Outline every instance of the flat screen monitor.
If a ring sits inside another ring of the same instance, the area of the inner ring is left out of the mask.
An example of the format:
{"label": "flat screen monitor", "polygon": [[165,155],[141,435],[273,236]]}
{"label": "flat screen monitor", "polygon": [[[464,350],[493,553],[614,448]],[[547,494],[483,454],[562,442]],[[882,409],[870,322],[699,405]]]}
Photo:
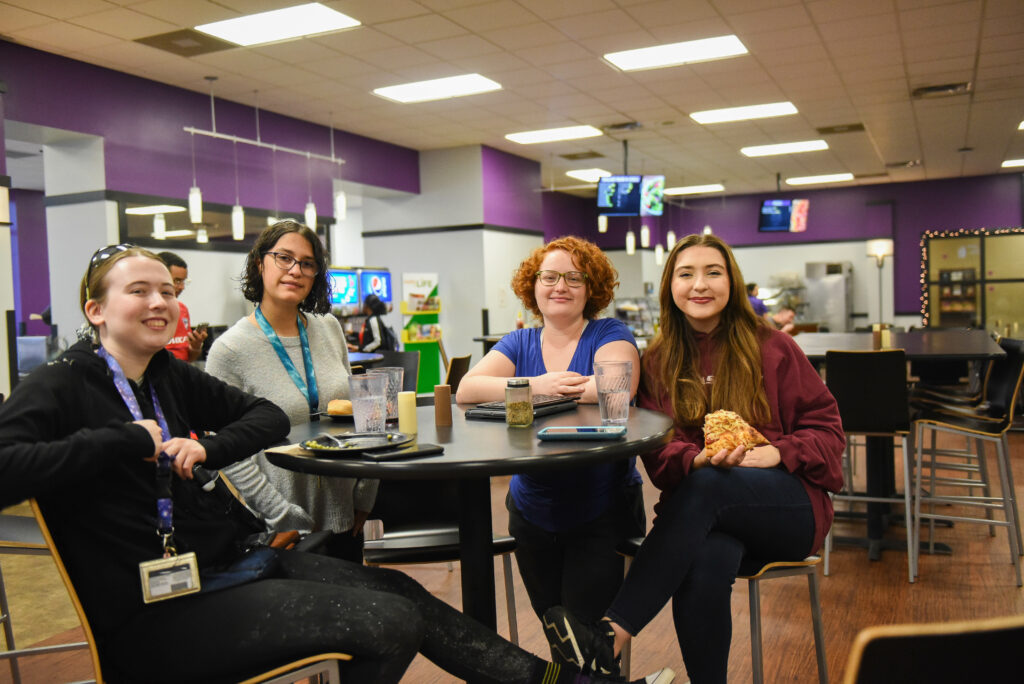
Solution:
{"label": "flat screen monitor", "polygon": [[809,199],[770,199],[762,201],[759,220],[759,232],[802,232],[806,230],[809,205]]}
{"label": "flat screen monitor", "polygon": [[392,283],[392,277],[390,271],[383,269],[360,269],[359,273],[360,275],[359,280],[361,292],[363,299],[370,294],[374,294],[384,303],[388,305],[390,311],[393,298]]}
{"label": "flat screen monitor", "polygon": [[602,177],[599,181],[597,201],[598,213],[610,216],[660,216],[663,212],[665,179],[663,175],[619,175]]}
{"label": "flat screen monitor", "polygon": [[353,315],[361,309],[358,274],[356,269],[331,266],[328,270],[328,275],[331,285],[331,303],[332,313],[339,315]]}

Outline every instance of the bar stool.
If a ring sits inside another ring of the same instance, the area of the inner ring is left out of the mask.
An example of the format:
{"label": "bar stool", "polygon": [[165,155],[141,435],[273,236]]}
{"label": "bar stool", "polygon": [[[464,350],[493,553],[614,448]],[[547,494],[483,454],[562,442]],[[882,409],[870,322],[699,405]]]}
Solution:
{"label": "bar stool", "polygon": [[[801,575],[807,575],[818,672],[819,684],[828,684],[828,672],[825,652],[823,622],[821,611],[817,567],[823,560],[818,556],[809,556],[801,561],[789,561],[767,562],[744,558],[741,563],[737,579],[744,579],[748,581],[753,679],[754,684],[763,684],[762,622],[760,611],[760,582],[772,579]],[[644,538],[637,537],[624,541],[616,551],[625,557],[626,574]],[[631,641],[626,643],[621,653],[620,672],[625,679],[629,680]]]}

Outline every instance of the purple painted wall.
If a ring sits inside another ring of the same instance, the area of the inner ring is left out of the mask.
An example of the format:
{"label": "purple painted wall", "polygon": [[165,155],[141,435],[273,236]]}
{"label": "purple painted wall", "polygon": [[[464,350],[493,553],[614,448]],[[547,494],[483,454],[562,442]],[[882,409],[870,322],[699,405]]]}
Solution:
{"label": "purple painted wall", "polygon": [[[663,240],[668,229],[672,228],[679,237],[702,230],[704,225],[711,225],[715,233],[733,245],[779,244],[892,237],[895,243],[895,310],[902,314],[918,313],[920,306],[920,236],[926,230],[946,230],[1019,226],[1022,222],[1022,174],[1000,174],[988,176],[817,190],[687,200],[684,208],[669,204],[665,216],[645,219],[651,230],[652,245]],[[758,233],[757,224],[761,200],[773,197],[811,199],[806,233]],[[632,228],[639,238],[640,218],[610,217],[608,233],[597,234],[596,217],[584,223],[584,230],[577,233],[608,249],[623,249],[626,231]],[[546,237],[553,226],[545,220]]]}
{"label": "purple painted wall", "polygon": [[[5,119],[4,110],[4,94],[0,92],[0,175],[6,175],[6,155],[5,144],[4,123]],[[0,81],[4,77],[2,73],[0,73]]]}
{"label": "purple painted wall", "polygon": [[[100,136],[104,138],[107,189],[184,198],[193,182],[190,139],[183,126],[211,129],[209,96],[0,41],[1,77],[7,82],[6,115],[9,120],[49,126]],[[418,151],[335,130],[335,151],[348,162],[339,168],[327,162],[312,162],[309,187],[321,215],[332,212],[331,176],[366,184],[419,193]],[[307,162],[303,157],[238,144],[239,196],[244,206],[302,212],[307,199]],[[197,179],[207,201],[231,204],[235,203],[234,145],[230,142],[195,136]],[[263,141],[322,154],[330,154],[330,128],[266,111],[260,111],[260,136]],[[256,138],[254,109],[234,102],[216,100],[217,131],[248,138]],[[276,161],[278,207],[274,207],[273,157]]]}
{"label": "purple painted wall", "polygon": [[540,163],[482,145],[481,152],[483,211],[485,224],[539,231],[543,230],[542,193],[537,190],[541,185]]}
{"label": "purple painted wall", "polygon": [[50,303],[49,272],[44,196],[42,192],[27,190],[11,190],[12,237],[12,264],[16,321],[26,323],[26,335],[45,335],[49,333],[49,327],[39,321],[29,321],[29,314],[42,312]]}
{"label": "purple painted wall", "polygon": [[596,204],[594,198],[583,198],[559,192],[542,192],[541,194],[542,201],[544,236],[545,243],[566,235],[584,236],[596,242],[596,221],[597,217]]}

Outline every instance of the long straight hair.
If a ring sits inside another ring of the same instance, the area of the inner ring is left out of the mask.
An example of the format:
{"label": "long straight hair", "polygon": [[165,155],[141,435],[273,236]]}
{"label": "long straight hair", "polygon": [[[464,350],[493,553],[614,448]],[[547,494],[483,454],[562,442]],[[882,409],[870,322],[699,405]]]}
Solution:
{"label": "long straight hair", "polygon": [[[668,256],[660,284],[660,329],[645,355],[644,382],[646,393],[654,397],[666,392],[670,395],[675,420],[679,425],[690,426],[701,424],[706,413],[721,409],[733,410],[750,423],[763,424],[770,420],[770,409],[762,379],[761,342],[769,333],[763,321],[755,314],[747,296],[742,274],[728,245],[715,235],[693,234],[679,241]],[[730,287],[729,299],[720,315],[718,326],[711,334],[719,349],[710,396],[706,392],[701,372],[701,360],[695,332],[683,313],[676,305],[672,295],[672,284],[678,255],[688,248],[699,246],[714,248],[724,257]]]}

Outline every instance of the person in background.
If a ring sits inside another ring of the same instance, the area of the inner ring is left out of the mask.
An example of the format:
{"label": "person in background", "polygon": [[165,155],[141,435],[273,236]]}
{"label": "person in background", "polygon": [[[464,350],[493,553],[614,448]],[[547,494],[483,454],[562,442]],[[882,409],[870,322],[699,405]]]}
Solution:
{"label": "person in background", "polygon": [[201,354],[204,341],[208,338],[208,331],[204,328],[192,329],[189,310],[179,298],[188,282],[188,268],[186,262],[179,256],[173,252],[165,251],[157,255],[167,266],[171,274],[175,295],[178,300],[179,314],[177,328],[167,347],[174,356],[184,361],[189,362],[198,360]]}
{"label": "person in background", "polygon": [[[461,381],[456,395],[459,403],[501,400],[509,377],[529,377],[534,395],[561,395],[596,404],[595,361],[625,360],[633,364],[631,399],[639,382],[639,356],[633,336],[621,320],[596,317],[611,302],[618,275],[603,251],[594,244],[575,237],[564,237],[536,249],[519,265],[511,286],[526,308],[541,318],[544,327],[517,329],[505,336]],[[614,551],[622,540],[643,534],[646,527],[640,477],[632,459],[575,470],[513,476],[506,504],[509,510],[509,531],[517,540],[516,558],[534,610],[541,617],[552,605],[571,605],[573,611],[596,620],[607,607],[621,583],[624,571],[622,557]]]}
{"label": "person in background", "polygon": [[380,351],[393,351],[397,349],[394,336],[388,329],[381,317],[387,313],[387,305],[379,299],[377,295],[370,293],[364,300],[363,313],[366,317],[358,336],[358,345],[348,344],[349,351],[371,352]]}
{"label": "person in background", "polygon": [[768,313],[768,307],[759,297],[759,289],[757,283],[747,283],[746,286],[747,295],[756,315],[762,317],[767,317]]}
{"label": "person in background", "polygon": [[[644,357],[644,377],[637,404],[672,416],[675,425],[670,443],[642,456],[647,472],[661,493],[653,526],[642,545],[619,592],[601,622],[589,624],[561,608],[552,609],[543,617],[550,646],[563,649],[578,664],[586,663],[601,671],[618,671],[617,659],[625,643],[644,628],[671,598],[676,633],[688,674],[693,684],[725,684],[731,635],[731,591],[742,560],[772,561],[799,560],[820,548],[834,515],[829,493],[840,490],[844,436],[836,402],[803,352],[789,336],[773,330],[753,312],[745,298],[742,275],[729,247],[715,235],[692,235],[679,241],[668,256],[660,287],[660,330]],[[703,425],[707,414],[720,410],[734,411],[768,440],[768,445],[711,452],[705,447]]]}
{"label": "person in background", "polygon": [[[460,680],[508,684],[610,684],[608,677],[584,677],[531,655],[432,595],[404,573],[296,551],[261,548],[245,550],[247,536],[260,526],[217,479],[214,492],[202,491],[195,465],[218,469],[285,438],[289,428],[287,416],[270,402],[245,393],[186,364],[172,362],[164,350],[179,315],[170,273],[154,253],[127,245],[113,245],[94,253],[82,281],[79,302],[100,343],[82,341],[26,378],[0,407],[0,509],[34,496],[38,502],[94,633],[105,680],[120,683],[237,682],[299,659],[323,653],[347,653],[354,659],[340,664],[343,681],[397,683],[418,651]],[[177,564],[195,562],[201,590],[145,604],[140,566],[169,553]],[[636,682],[670,684],[675,674],[667,668]],[[169,512],[158,529],[156,508]],[[185,643],[185,652],[171,656],[177,642]]]}
{"label": "person in background", "polygon": [[[343,331],[337,319],[330,314],[330,289],[325,252],[319,238],[308,227],[291,220],[282,220],[263,230],[248,254],[242,278],[243,296],[256,305],[254,312],[240,320],[216,340],[208,355],[206,371],[241,390],[273,401],[287,413],[292,426],[317,420],[332,399],[348,398],[350,367]],[[358,562],[362,559],[362,528],[375,499],[379,481],[370,479],[326,478],[294,472],[272,466],[261,452],[224,470],[247,503],[264,517],[271,530],[333,530],[326,553]]]}
{"label": "person in background", "polygon": [[783,306],[776,312],[768,317],[769,322],[778,330],[792,335],[795,328],[795,322],[796,313],[793,308],[787,306]]}

